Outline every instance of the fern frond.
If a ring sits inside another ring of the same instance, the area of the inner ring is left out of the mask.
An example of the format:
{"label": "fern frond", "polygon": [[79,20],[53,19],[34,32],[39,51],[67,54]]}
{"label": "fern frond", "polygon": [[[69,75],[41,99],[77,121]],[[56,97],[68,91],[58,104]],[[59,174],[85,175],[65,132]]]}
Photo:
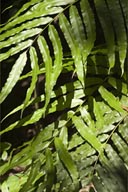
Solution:
{"label": "fern frond", "polygon": [[6,53],[1,53],[0,56],[0,62],[18,53],[19,53],[25,49],[31,46],[33,42],[33,41],[29,39],[30,40],[28,40],[24,42],[19,43],[19,44],[14,47],[10,48]]}
{"label": "fern frond", "polygon": [[[6,62],[13,64],[5,84],[2,89],[0,95],[0,103],[6,104],[7,98],[16,84],[22,80],[26,82],[28,77],[32,80],[26,92],[25,98],[19,102],[15,108],[9,109],[9,113],[3,117],[2,124],[5,127],[0,131],[0,135],[12,133],[21,128],[25,130],[29,127],[36,130],[35,124],[38,123],[41,125],[36,135],[30,140],[17,147],[18,152],[14,153],[3,149],[0,161],[0,172],[3,180],[0,189],[3,192],[7,185],[10,191],[14,191],[9,183],[9,178],[4,178],[4,174],[18,166],[25,167],[24,172],[14,174],[20,184],[16,192],[29,191],[47,191],[66,192],[83,191],[92,185],[97,192],[103,192],[107,191],[116,192],[118,188],[122,192],[126,192],[126,187],[117,171],[123,170],[126,175],[128,171],[127,145],[128,147],[128,98],[128,87],[125,79],[124,62],[127,65],[126,61],[128,49],[128,13],[127,15],[128,5],[127,0],[96,0],[92,1],[88,0],[64,0],[31,0],[22,6],[20,10],[5,24],[1,25],[0,34],[1,48],[0,60],[4,66]],[[39,85],[38,76],[40,75],[44,77],[38,94],[32,95],[36,91],[36,84]],[[100,31],[105,38],[103,44],[98,42],[99,34],[96,32]],[[26,112],[23,117],[19,117],[19,111]],[[27,72],[23,71],[25,65],[27,68]],[[35,105],[35,111],[31,110]],[[20,182],[21,177],[25,179]],[[8,159],[4,159],[8,154]],[[120,67],[121,71],[117,72]],[[98,30],[97,27],[102,27]],[[11,59],[13,55],[14,60]],[[117,64],[119,68],[116,69]]]}
{"label": "fern frond", "polygon": [[[123,75],[124,72],[124,64],[127,52],[127,35],[126,30],[125,23],[122,12],[120,6],[119,1],[112,0],[111,2],[109,1],[107,1],[111,16],[116,36],[116,39],[118,47],[119,55],[121,66],[120,65],[121,69]],[[114,15],[113,13],[114,11]]]}
{"label": "fern frond", "polygon": [[108,48],[107,50],[108,50],[109,67],[109,70],[114,67],[115,63],[115,39],[114,30],[111,19],[107,5],[105,1],[103,0],[102,3],[98,0],[95,0],[95,5],[99,19],[101,23],[101,25],[103,29],[104,34]]}
{"label": "fern frond", "polygon": [[72,119],[75,126],[78,131],[85,140],[89,143],[100,153],[101,153],[103,148],[102,144],[98,141],[95,135],[94,131],[92,131],[90,127],[87,127],[80,117],[74,116],[73,115]]}
{"label": "fern frond", "polygon": [[72,159],[66,148],[62,142],[60,138],[55,138],[55,146],[58,153],[59,157],[66,167],[68,171],[71,176],[72,179],[75,186],[75,188],[73,189],[78,190],[79,188],[78,173],[77,168]]}
{"label": "fern frond", "polygon": [[[87,37],[87,41],[85,45],[85,48],[87,52],[87,55],[89,55],[91,51],[94,46],[94,45],[96,38],[96,25],[93,11],[92,10],[88,1],[86,1],[82,0],[80,3],[82,16],[84,24],[86,28]],[[84,61],[86,58],[85,56]]]}
{"label": "fern frond", "polygon": [[42,17],[40,18],[31,20],[26,23],[24,23],[17,27],[13,28],[10,28],[12,29],[6,31],[0,35],[0,41],[6,40],[4,39],[7,38],[11,36],[13,36],[13,37],[15,41],[15,36],[13,35],[15,35],[23,31],[24,31],[24,29],[28,30],[32,29],[34,30],[33,28],[43,25],[45,25],[49,23],[53,20],[51,17]]}
{"label": "fern frond", "polygon": [[0,103],[2,103],[6,98],[12,90],[15,85],[19,79],[20,76],[23,70],[24,66],[25,66],[27,61],[27,56],[25,51],[24,53],[22,53],[16,61],[16,63],[14,64],[12,69],[4,86],[1,91],[0,96]]}
{"label": "fern frond", "polygon": [[20,33],[18,33],[18,35],[13,36],[8,39],[9,40],[3,41],[2,42],[0,48],[1,49],[7,47],[11,45],[16,44],[20,42],[25,41],[25,40],[34,36],[42,32],[42,29],[38,28],[36,28],[29,30],[25,30]]}
{"label": "fern frond", "polygon": [[107,91],[104,87],[100,87],[99,90],[100,93],[105,100],[110,106],[116,110],[121,113],[124,113],[125,114],[124,110],[123,110],[119,101],[115,98],[113,94]]}
{"label": "fern frond", "polygon": [[39,69],[37,55],[36,51],[34,47],[31,47],[30,50],[31,68],[32,68],[32,79],[31,84],[27,91],[25,101],[24,101],[21,113],[21,117],[24,110],[28,104],[30,99],[31,99],[32,94],[36,86],[36,85],[38,78],[38,73]]}
{"label": "fern frond", "polygon": [[75,64],[76,72],[80,81],[81,81],[81,82],[84,87],[84,68],[83,63],[81,59],[82,59],[80,50],[76,40],[73,34],[73,31],[68,20],[67,19],[62,13],[59,18],[60,24],[60,26],[65,36],[67,42],[70,47],[72,54],[72,56],[74,60]]}

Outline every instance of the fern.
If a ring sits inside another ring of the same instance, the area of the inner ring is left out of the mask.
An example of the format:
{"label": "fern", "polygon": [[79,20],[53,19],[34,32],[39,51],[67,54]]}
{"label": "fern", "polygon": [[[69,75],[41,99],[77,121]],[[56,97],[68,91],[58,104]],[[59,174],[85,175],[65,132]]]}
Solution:
{"label": "fern", "polygon": [[[36,133],[33,138],[17,146],[17,153],[15,153],[15,148],[5,141],[1,143],[0,173],[2,181],[0,185],[1,192],[8,191],[22,192],[25,191],[48,191],[64,192],[71,191],[101,191],[105,192],[109,191],[114,192],[118,190],[122,192],[127,191],[127,181],[122,179],[127,177],[128,171],[128,160],[127,156],[128,138],[127,134],[128,118],[128,98],[127,73],[125,69],[127,65],[128,41],[128,13],[127,15],[128,5],[127,0],[116,0],[106,1],[94,0],[93,2],[89,0],[82,0],[78,1],[72,0],[47,0],[43,1],[31,0],[21,7],[5,24],[1,25],[0,32],[1,50],[0,57],[1,65],[10,64],[11,68],[7,78],[3,84],[0,94],[0,103],[4,106],[9,103],[15,86],[23,81],[27,82],[29,77],[31,81],[21,102],[3,116],[1,123],[3,127],[0,131],[1,136],[3,139],[5,134],[13,133],[17,130],[24,129],[28,126],[33,126]],[[40,75],[44,77],[41,93],[38,89]],[[103,42],[99,41],[100,37],[98,31],[104,36]],[[17,168],[21,168],[13,175],[7,175],[12,172]],[[28,69],[26,73],[25,67]]]}

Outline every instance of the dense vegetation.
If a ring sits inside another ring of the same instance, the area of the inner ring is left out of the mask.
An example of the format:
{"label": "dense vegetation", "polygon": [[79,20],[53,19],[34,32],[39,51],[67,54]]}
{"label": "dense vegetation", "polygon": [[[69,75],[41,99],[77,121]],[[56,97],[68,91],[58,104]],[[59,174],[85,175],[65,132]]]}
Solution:
{"label": "dense vegetation", "polygon": [[0,94],[0,101],[2,108],[1,124],[0,177],[1,182],[0,187],[1,192],[48,192],[52,191],[57,192],[91,192],[126,192],[128,189],[128,86],[128,0],[122,0],[34,0],[30,0],[25,3],[21,0],[19,7],[15,10],[15,5],[7,7],[2,13],[14,11],[5,23],[1,24],[0,31],[0,57],[2,76],[2,86]]}

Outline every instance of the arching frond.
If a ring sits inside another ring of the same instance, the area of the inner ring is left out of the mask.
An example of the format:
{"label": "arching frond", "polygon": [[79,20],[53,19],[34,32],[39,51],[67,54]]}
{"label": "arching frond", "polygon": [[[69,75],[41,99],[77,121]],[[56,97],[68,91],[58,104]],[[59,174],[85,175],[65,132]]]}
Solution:
{"label": "arching frond", "polygon": [[[0,171],[2,182],[0,186],[0,190],[4,192],[5,189],[16,192],[31,191],[41,191],[72,192],[77,191],[81,192],[93,190],[99,192],[115,192],[118,190],[122,192],[126,192],[127,188],[126,180],[124,180],[128,173],[128,159],[127,155],[128,139],[128,93],[127,76],[126,71],[128,55],[128,0],[93,0],[95,1],[87,0],[30,0],[21,7],[6,23],[1,25],[0,32],[0,57],[1,65],[7,67],[8,64],[10,71],[2,86],[0,94],[0,103],[7,106],[11,99],[11,94],[18,83],[24,82],[28,84],[23,98],[17,95],[19,102],[15,107],[8,110],[1,122],[4,127],[0,130],[0,134],[3,138],[5,134],[12,133],[19,129],[25,130],[27,126],[36,132],[32,139],[17,147],[18,152],[14,153],[14,149],[5,143],[2,144],[0,164]],[[13,176],[5,177],[9,171],[14,169],[18,166],[23,167],[25,171],[16,172],[14,176],[14,180],[19,183],[18,187],[10,184]]]}

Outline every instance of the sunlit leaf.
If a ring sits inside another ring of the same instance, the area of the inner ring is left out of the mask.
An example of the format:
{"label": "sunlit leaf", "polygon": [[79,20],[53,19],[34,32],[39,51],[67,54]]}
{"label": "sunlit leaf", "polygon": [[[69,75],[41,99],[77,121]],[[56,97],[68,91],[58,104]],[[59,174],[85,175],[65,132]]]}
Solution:
{"label": "sunlit leaf", "polygon": [[52,74],[52,87],[54,87],[54,85],[55,85],[58,78],[62,70],[62,48],[61,44],[60,39],[56,30],[51,24],[49,27],[49,36],[52,42],[53,47],[54,51],[55,58],[54,61],[53,70],[51,76]]}
{"label": "sunlit leaf", "polygon": [[25,65],[26,65],[27,57],[26,52],[25,52],[23,53],[22,53],[16,61],[12,68],[11,72],[10,72],[7,80],[5,84],[0,93],[0,103],[2,103],[6,98],[12,90],[15,85],[19,79],[20,76],[22,72]]}
{"label": "sunlit leaf", "polygon": [[[108,191],[113,192],[117,191],[126,192],[127,188],[126,182],[128,162],[127,153],[128,135],[127,131],[128,123],[128,107],[127,64],[127,49],[128,44],[127,40],[128,22],[128,4],[127,0],[96,0],[92,1],[88,0],[29,0],[25,3],[22,2],[17,6],[5,8],[5,13],[11,13],[16,8],[16,13],[5,23],[0,25],[0,43],[1,50],[0,59],[3,71],[5,71],[8,65],[13,66],[9,76],[11,80],[8,90],[7,97],[17,83],[22,87],[24,97],[18,94],[18,104],[14,107],[13,102],[8,104],[10,96],[6,102],[4,95],[2,106],[4,109],[1,132],[2,139],[11,143],[2,147],[0,162],[0,178],[2,181],[0,185],[1,192],[25,192],[60,191],[64,192],[68,191],[72,192],[91,191],[104,192]],[[23,118],[18,117],[20,109],[22,112],[25,110]],[[2,77],[2,82],[6,81],[6,75]],[[16,80],[12,77],[17,75],[17,71],[19,76]],[[15,66],[20,59],[19,68]],[[17,167],[21,169],[20,172],[16,172]],[[28,86],[30,78],[32,80]]]}
{"label": "sunlit leaf", "polygon": [[124,113],[125,114],[124,110],[122,109],[121,104],[115,96],[110,92],[102,86],[99,88],[99,91],[104,100],[109,104],[107,105],[109,105],[116,110],[121,113]]}
{"label": "sunlit leaf", "polygon": [[62,128],[60,132],[60,137],[63,143],[63,144],[67,146],[68,142],[68,131],[66,126],[62,127]]}
{"label": "sunlit leaf", "polygon": [[50,55],[50,53],[46,40],[45,41],[44,37],[40,36],[38,39],[38,43],[40,51],[42,55],[45,65],[46,73],[45,88],[46,97],[45,104],[46,108],[48,104],[49,103],[52,89],[52,71],[53,73],[52,66],[52,59]]}
{"label": "sunlit leaf", "polygon": [[30,28],[41,26],[39,25],[44,25],[50,22],[51,20],[52,22],[52,18],[50,17],[47,17],[43,18],[34,19],[31,21],[26,22],[28,23],[24,23],[19,26],[6,31],[2,34],[0,36],[0,41],[2,41],[6,38],[11,37],[9,36],[14,36],[14,38],[15,38],[14,34],[15,35],[19,33],[25,29],[32,29]]}
{"label": "sunlit leaf", "polygon": [[20,34],[18,34],[15,36],[9,38],[8,40],[4,41],[1,42],[0,49],[6,47],[7,47],[14,44],[18,43],[25,40],[26,39],[27,39],[34,36],[38,34],[42,31],[42,29],[36,28],[34,29],[22,31]]}
{"label": "sunlit leaf", "polygon": [[[70,16],[71,26],[73,30],[72,31],[77,42],[82,53],[83,55],[84,53],[82,52],[86,52],[86,45],[85,47],[86,43],[86,39],[85,32],[81,17],[80,16],[76,7],[77,6],[71,6],[70,11]],[[80,34],[82,35],[77,35]]]}
{"label": "sunlit leaf", "polygon": [[45,2],[41,2],[37,3],[34,5],[27,11],[23,14],[19,15],[20,16],[13,18],[15,19],[6,24],[3,28],[2,27],[0,32],[5,31],[11,28],[16,26],[18,24],[16,23],[21,24],[24,22],[26,22],[32,20],[32,19],[41,17],[55,14],[62,12],[63,8],[58,6],[56,7],[52,6],[48,6],[50,5],[48,2],[44,1]]}
{"label": "sunlit leaf", "polygon": [[[76,70],[76,74],[77,72],[78,77],[84,87],[84,80],[85,72],[83,63],[82,58],[81,52],[80,51],[79,46],[74,36],[72,31],[73,29],[71,27],[69,22],[63,14],[61,14],[59,18],[60,26],[64,34],[68,44],[71,50],[73,59],[74,59]],[[76,19],[78,18],[73,18]]]}
{"label": "sunlit leaf", "polygon": [[31,1],[26,3],[22,6],[20,10],[19,9],[17,13],[16,11],[16,14],[12,17],[10,18],[9,22],[20,15],[20,14],[26,10],[33,5],[40,2],[42,0],[31,0]]}
{"label": "sunlit leaf", "polygon": [[1,186],[1,188],[2,192],[9,192],[9,187],[8,189],[7,181],[3,182],[3,184]]}
{"label": "sunlit leaf", "polygon": [[80,134],[88,143],[94,147],[94,149],[95,149],[100,153],[102,152],[103,148],[103,146],[100,142],[96,136],[96,134],[92,131],[90,127],[88,127],[80,117],[74,116],[72,118],[74,124],[76,128]]}
{"label": "sunlit leaf", "polygon": [[104,123],[105,123],[104,120],[103,114],[104,116],[102,109],[101,107],[100,109],[100,103],[96,101],[95,102],[95,98],[93,101],[94,105],[94,112],[96,119],[96,128],[99,129],[103,129]]}
{"label": "sunlit leaf", "polygon": [[17,45],[16,46],[11,48],[12,49],[8,49],[10,50],[4,53],[1,53],[0,56],[0,61],[2,61],[10,57],[11,56],[12,56],[20,52],[30,46],[31,46],[32,42],[32,40],[27,40],[24,42],[22,42]]}
{"label": "sunlit leaf", "polygon": [[29,103],[31,97],[34,90],[35,89],[36,91],[36,85],[38,78],[38,70],[39,72],[38,60],[36,51],[34,47],[31,47],[30,50],[30,58],[31,62],[32,74],[32,79],[31,84],[27,91],[26,96],[22,110],[22,114],[25,108],[28,104],[28,101]]}

